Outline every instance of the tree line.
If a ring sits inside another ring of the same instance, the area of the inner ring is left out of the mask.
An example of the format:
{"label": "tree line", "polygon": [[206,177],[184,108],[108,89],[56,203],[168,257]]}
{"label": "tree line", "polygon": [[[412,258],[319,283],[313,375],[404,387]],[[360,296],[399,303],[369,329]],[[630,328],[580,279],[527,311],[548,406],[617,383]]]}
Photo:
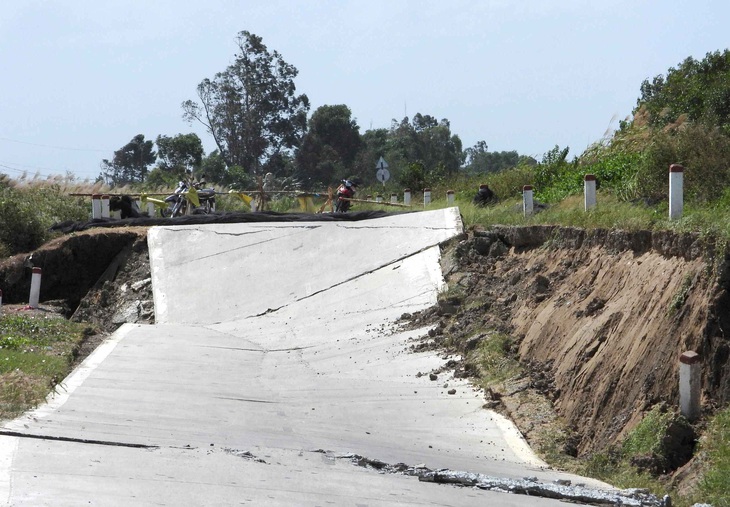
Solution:
{"label": "tree line", "polygon": [[535,163],[534,159],[519,155],[516,151],[489,152],[486,142],[481,141],[471,148],[463,149],[461,138],[452,132],[449,121],[421,113],[392,122],[389,128],[367,130],[363,134],[349,107],[343,104],[320,106],[309,116],[310,104],[306,94],[297,94],[295,83],[298,70],[284,60],[278,52],[268,50],[261,37],[243,30],[236,38],[237,50],[232,63],[224,70],[202,81],[197,87],[197,99],[182,102],[183,118],[189,124],[200,123],[213,140],[217,149],[206,155],[198,134],[158,135],[154,141],[139,133],[109,158],[102,161],[100,179],[112,185],[142,183],[154,186],[172,185],[191,171],[197,174],[206,174],[208,181],[224,186],[246,187],[254,185],[258,176],[269,173],[279,178],[291,178],[304,188],[315,189],[347,177],[357,177],[367,183],[375,180],[375,165],[381,156],[387,161],[394,179],[403,185],[417,188],[438,183],[460,171],[471,173],[489,173],[512,167],[521,162]]}

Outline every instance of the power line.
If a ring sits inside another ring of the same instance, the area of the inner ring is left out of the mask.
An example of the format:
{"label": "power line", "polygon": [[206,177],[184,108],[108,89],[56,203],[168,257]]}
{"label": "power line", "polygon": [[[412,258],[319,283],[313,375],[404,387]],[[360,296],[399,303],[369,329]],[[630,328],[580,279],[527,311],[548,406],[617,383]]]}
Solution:
{"label": "power line", "polygon": [[0,137],[0,141],[4,141],[38,147],[48,148],[62,150],[72,151],[93,152],[100,152],[107,153],[112,152],[115,150],[99,149],[83,148],[67,147],[48,145],[16,140],[7,138]]}

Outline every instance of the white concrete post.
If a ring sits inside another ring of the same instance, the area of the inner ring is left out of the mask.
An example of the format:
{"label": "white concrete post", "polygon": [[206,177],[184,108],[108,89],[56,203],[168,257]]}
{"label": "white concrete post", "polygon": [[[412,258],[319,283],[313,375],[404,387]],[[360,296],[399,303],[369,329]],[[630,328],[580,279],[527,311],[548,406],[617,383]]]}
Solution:
{"label": "white concrete post", "polygon": [[101,217],[104,218],[110,218],[110,208],[109,204],[110,200],[110,196],[108,195],[102,195],[101,198]]}
{"label": "white concrete post", "polygon": [[455,195],[453,190],[447,190],[447,204],[448,206],[452,206],[454,205]]}
{"label": "white concrete post", "polygon": [[375,199],[377,203],[382,203],[383,201],[383,196],[379,194],[378,194]]}
{"label": "white concrete post", "polygon": [[404,188],[404,199],[403,201],[405,205],[410,206],[411,204],[411,190],[410,188],[406,188],[405,190]]}
{"label": "white concrete post", "polygon": [[151,202],[148,201],[147,204],[147,212],[150,217],[154,217],[156,213],[156,211],[155,204]]}
{"label": "white concrete post", "polygon": [[257,212],[257,203],[255,199],[251,199],[249,206],[250,205],[251,212]]}
{"label": "white concrete post", "polygon": [[391,193],[390,200],[391,203],[397,203],[398,201],[397,194],[395,193]]}
{"label": "white concrete post", "polygon": [[102,214],[101,194],[92,194],[92,219],[101,218]]}
{"label": "white concrete post", "polygon": [[584,201],[585,211],[589,211],[591,209],[596,207],[597,200],[596,197],[596,179],[595,175],[589,174],[584,175]]}
{"label": "white concrete post", "polygon": [[431,189],[426,187],[423,191],[423,199],[424,207],[428,206],[431,202]]}
{"label": "white concrete post", "polygon": [[672,164],[669,169],[669,216],[670,220],[680,219],[683,211],[683,175],[684,167],[678,164]]}
{"label": "white concrete post", "polygon": [[533,196],[533,187],[530,185],[524,185],[523,188],[523,207],[524,215],[527,216],[532,214],[534,209]]}
{"label": "white concrete post", "polygon": [[701,367],[699,354],[693,351],[685,351],[680,357],[679,387],[680,399],[680,408],[681,414],[689,420],[694,420],[700,415],[701,403]]}
{"label": "white concrete post", "polygon": [[31,289],[30,287],[29,306],[31,308],[38,308],[41,282],[42,269],[39,267],[32,268]]}

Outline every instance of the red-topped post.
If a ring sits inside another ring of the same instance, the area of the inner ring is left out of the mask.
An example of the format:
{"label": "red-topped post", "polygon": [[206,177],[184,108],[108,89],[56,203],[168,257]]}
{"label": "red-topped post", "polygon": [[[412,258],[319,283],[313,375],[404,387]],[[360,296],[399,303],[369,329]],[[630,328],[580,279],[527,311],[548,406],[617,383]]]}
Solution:
{"label": "red-topped post", "polygon": [[455,194],[454,190],[447,190],[447,205],[449,206],[453,206],[454,204],[455,198]]}
{"label": "red-topped post", "polygon": [[101,217],[104,218],[110,218],[110,196],[108,195],[102,195],[101,198]]}
{"label": "red-topped post", "polygon": [[101,194],[92,194],[92,219],[101,218],[102,214]]}
{"label": "red-topped post", "polygon": [[525,216],[532,215],[534,207],[533,196],[533,187],[530,185],[524,185],[523,188],[523,211]]}
{"label": "red-topped post", "polygon": [[671,164],[669,170],[669,216],[670,220],[676,220],[681,218],[683,211],[683,178],[684,166],[677,164]]}
{"label": "red-topped post", "polygon": [[596,179],[595,175],[589,174],[584,175],[584,200],[585,212],[595,207],[597,202],[596,195]]}
{"label": "red-topped post", "polygon": [[429,188],[424,188],[423,193],[423,199],[424,207],[428,206],[431,202],[431,189]]}
{"label": "red-topped post", "polygon": [[411,190],[410,188],[406,188],[405,190],[404,188],[404,204],[408,206],[412,205],[411,204]]}
{"label": "red-topped post", "polygon": [[41,283],[42,268],[38,267],[33,267],[32,272],[31,285],[29,299],[29,308],[38,308]]}
{"label": "red-topped post", "polygon": [[699,354],[693,351],[685,351],[680,357],[679,387],[680,397],[680,410],[682,415],[691,421],[699,417],[701,409],[701,363]]}

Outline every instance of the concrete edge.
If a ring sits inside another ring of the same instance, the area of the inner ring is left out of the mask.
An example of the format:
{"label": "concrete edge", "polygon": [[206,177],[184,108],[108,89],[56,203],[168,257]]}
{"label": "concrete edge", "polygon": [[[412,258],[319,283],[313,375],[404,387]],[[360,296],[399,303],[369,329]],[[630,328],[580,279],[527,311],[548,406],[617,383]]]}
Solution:
{"label": "concrete edge", "polygon": [[50,394],[44,403],[13,420],[6,422],[1,426],[6,430],[23,431],[25,421],[42,419],[48,416],[63,405],[68,400],[70,396],[109,355],[123,338],[134,329],[142,326],[136,324],[124,324],[101,344],[58,385],[57,389]]}

